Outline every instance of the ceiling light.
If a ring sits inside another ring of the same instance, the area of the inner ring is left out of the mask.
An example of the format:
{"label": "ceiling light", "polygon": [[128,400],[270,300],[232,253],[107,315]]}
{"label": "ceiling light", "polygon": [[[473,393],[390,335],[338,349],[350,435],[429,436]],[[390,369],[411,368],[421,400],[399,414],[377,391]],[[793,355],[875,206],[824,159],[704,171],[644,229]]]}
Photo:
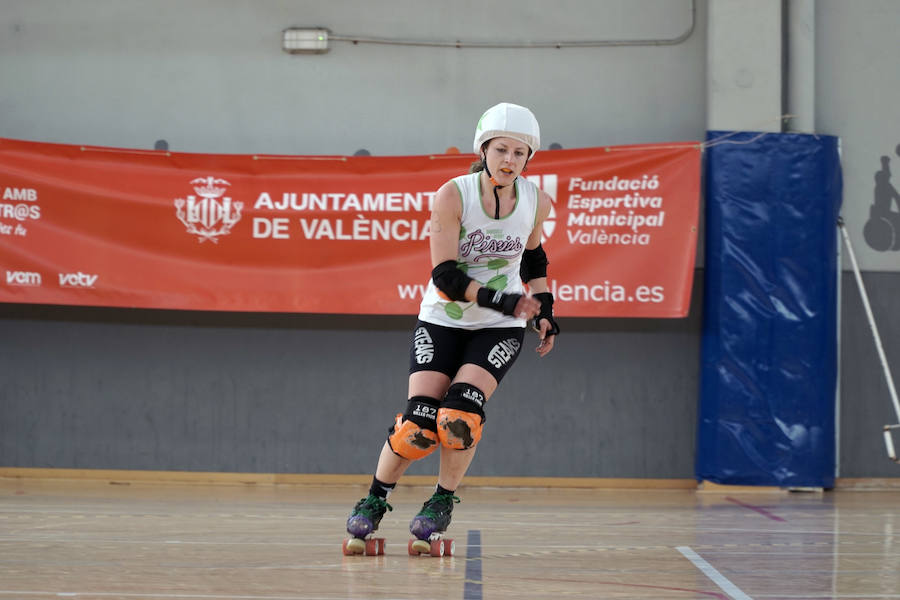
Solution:
{"label": "ceiling light", "polygon": [[288,28],[283,31],[282,47],[285,52],[292,53],[323,53],[329,51],[328,42],[328,38],[329,30],[324,28]]}

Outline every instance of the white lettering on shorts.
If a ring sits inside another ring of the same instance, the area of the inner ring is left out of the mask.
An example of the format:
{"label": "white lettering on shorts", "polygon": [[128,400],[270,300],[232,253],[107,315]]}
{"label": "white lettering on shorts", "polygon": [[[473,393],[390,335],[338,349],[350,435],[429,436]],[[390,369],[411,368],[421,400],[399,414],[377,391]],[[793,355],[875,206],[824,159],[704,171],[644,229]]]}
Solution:
{"label": "white lettering on shorts", "polygon": [[501,368],[510,362],[517,354],[520,348],[520,342],[514,338],[509,338],[500,342],[493,347],[489,353],[487,358],[489,363],[496,368]]}
{"label": "white lettering on shorts", "polygon": [[433,341],[427,330],[423,327],[418,327],[414,334],[414,349],[415,359],[418,364],[426,364],[431,362],[434,357],[434,346]]}

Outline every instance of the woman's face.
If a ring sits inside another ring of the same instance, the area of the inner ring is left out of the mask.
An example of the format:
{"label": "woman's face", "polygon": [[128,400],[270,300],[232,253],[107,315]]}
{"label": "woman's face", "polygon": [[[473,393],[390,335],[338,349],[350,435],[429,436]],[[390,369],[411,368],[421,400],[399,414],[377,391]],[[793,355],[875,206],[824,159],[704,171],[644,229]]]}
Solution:
{"label": "woman's face", "polygon": [[484,150],[488,169],[499,185],[509,185],[523,170],[527,162],[530,151],[529,147],[521,141],[506,137],[500,137],[490,139]]}

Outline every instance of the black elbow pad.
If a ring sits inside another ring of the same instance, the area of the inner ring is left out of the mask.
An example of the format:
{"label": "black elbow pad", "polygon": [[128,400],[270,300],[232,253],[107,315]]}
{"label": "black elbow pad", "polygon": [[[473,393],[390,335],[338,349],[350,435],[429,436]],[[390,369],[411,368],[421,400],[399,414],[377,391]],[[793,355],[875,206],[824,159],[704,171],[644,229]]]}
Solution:
{"label": "black elbow pad", "polygon": [[527,283],[533,279],[546,277],[548,261],[546,254],[540,244],[532,250],[525,249],[522,256],[520,264],[520,277],[523,282]]}
{"label": "black elbow pad", "polygon": [[459,269],[455,260],[448,260],[436,265],[432,271],[432,278],[435,286],[451,300],[456,301],[464,301],[466,289],[472,280],[469,276]]}

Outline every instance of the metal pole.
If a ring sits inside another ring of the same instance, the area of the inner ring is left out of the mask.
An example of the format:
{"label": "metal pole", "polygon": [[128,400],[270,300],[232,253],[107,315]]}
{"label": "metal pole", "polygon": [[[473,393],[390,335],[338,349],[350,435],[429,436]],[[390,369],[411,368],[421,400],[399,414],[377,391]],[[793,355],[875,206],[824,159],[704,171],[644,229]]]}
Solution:
{"label": "metal pole", "polygon": [[870,327],[887,384],[898,422],[897,424],[884,426],[883,434],[888,456],[894,461],[900,463],[896,453],[891,434],[891,430],[900,428],[900,403],[887,360],[875,320],[873,315],[865,288],[852,246],[842,218],[838,218],[838,222],[851,262],[863,304]]}

